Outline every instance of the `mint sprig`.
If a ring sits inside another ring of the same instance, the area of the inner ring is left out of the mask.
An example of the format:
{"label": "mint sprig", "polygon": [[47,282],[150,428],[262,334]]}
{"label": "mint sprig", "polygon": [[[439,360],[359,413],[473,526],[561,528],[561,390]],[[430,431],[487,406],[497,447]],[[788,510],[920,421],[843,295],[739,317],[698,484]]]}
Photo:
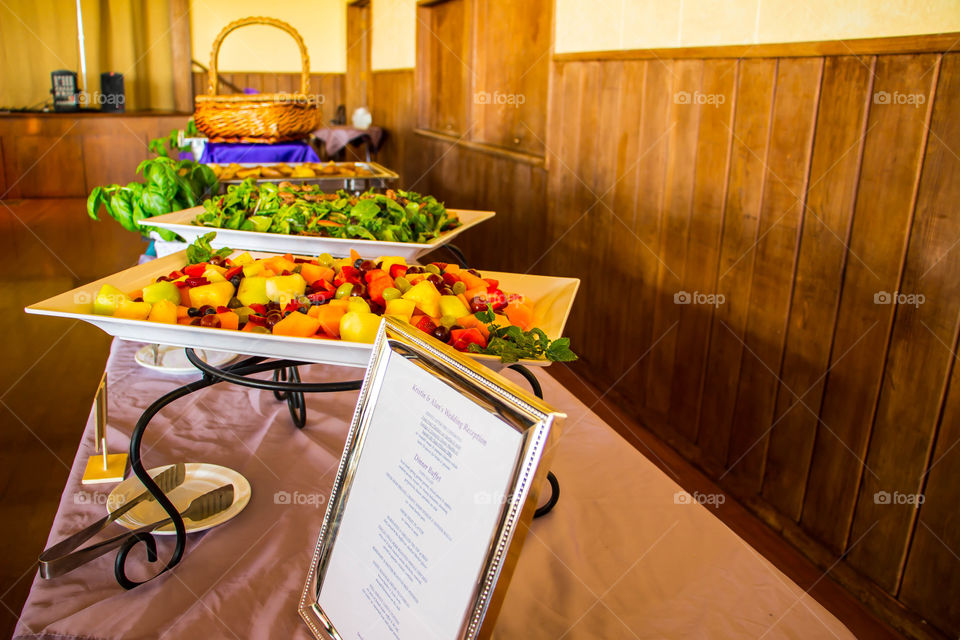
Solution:
{"label": "mint sprig", "polygon": [[194,242],[187,247],[186,254],[188,264],[195,264],[204,262],[208,262],[215,256],[219,256],[225,258],[231,254],[233,250],[225,247],[217,250],[213,249],[210,243],[216,236],[216,232],[211,232],[199,237]]}

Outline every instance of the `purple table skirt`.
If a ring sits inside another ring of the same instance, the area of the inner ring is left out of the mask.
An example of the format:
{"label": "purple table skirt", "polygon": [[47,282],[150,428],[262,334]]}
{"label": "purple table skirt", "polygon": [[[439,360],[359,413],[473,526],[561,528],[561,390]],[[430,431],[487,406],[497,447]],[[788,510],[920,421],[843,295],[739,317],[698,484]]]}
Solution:
{"label": "purple table skirt", "polygon": [[222,164],[237,163],[280,163],[303,162],[320,162],[319,158],[312,148],[304,142],[287,142],[272,144],[220,143],[206,143],[200,163],[218,163]]}

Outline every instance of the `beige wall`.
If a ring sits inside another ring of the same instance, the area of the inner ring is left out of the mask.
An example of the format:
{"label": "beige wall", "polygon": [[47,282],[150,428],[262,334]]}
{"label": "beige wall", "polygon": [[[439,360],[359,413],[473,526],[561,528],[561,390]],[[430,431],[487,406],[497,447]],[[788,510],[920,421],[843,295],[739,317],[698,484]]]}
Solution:
{"label": "beige wall", "polygon": [[371,64],[372,70],[408,69],[415,67],[416,31],[416,0],[372,0],[372,25]]}
{"label": "beige wall", "polygon": [[[235,20],[250,16],[266,16],[276,18],[292,25],[304,39],[309,54],[311,71],[321,73],[344,73],[346,69],[346,0],[286,0],[266,3],[261,0],[190,0],[193,58],[204,64],[209,64],[213,40],[223,27]],[[242,28],[228,35],[220,51],[219,68],[225,71],[245,71],[260,72],[269,71],[292,72],[301,70],[300,56],[293,39],[284,32],[273,27],[256,25]]]}
{"label": "beige wall", "polygon": [[589,0],[556,0],[556,28],[555,49],[557,53],[584,51],[711,45],[768,43],[847,39],[960,31],[960,0]]}

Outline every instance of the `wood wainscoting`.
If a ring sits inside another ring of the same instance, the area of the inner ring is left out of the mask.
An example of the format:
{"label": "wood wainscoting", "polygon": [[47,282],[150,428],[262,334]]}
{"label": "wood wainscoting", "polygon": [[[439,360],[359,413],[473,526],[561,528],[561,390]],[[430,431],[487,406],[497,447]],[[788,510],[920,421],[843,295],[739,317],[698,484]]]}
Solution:
{"label": "wood wainscoting", "polygon": [[380,158],[401,173],[405,186],[437,194],[451,206],[496,209],[495,221],[464,236],[463,246],[478,267],[580,277],[583,282],[567,330],[581,359],[573,368],[702,469],[881,615],[912,637],[956,637],[960,630],[960,508],[960,371],[954,372],[960,317],[960,56],[948,51],[960,38],[932,38],[876,40],[851,48],[765,46],[763,58],[724,48],[601,57],[556,56],[551,73],[545,166],[417,134],[413,71],[374,72],[374,120],[392,135]]}
{"label": "wood wainscoting", "polygon": [[172,130],[184,128],[190,115],[161,112],[135,112],[120,114],[84,112],[80,113],[15,113],[0,115],[0,199],[64,197],[85,197],[96,186],[141,180],[135,171],[140,162],[152,156],[148,148],[149,140],[168,136]]}

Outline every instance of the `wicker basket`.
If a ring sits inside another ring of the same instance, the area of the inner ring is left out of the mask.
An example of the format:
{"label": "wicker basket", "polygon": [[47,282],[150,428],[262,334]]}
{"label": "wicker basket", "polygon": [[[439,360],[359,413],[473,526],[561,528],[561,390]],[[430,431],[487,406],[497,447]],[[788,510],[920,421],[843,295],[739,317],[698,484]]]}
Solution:
{"label": "wicker basket", "polygon": [[[218,35],[213,44],[209,73],[208,94],[195,97],[195,122],[198,130],[214,142],[242,142],[271,143],[303,138],[317,127],[321,119],[320,103],[315,96],[309,96],[309,57],[304,43],[299,33],[290,25],[277,19],[266,17],[248,17],[228,24]],[[300,50],[302,64],[300,92],[293,94],[283,93],[218,96],[218,55],[223,40],[231,32],[241,27],[254,24],[273,26],[284,30],[294,38]]]}

